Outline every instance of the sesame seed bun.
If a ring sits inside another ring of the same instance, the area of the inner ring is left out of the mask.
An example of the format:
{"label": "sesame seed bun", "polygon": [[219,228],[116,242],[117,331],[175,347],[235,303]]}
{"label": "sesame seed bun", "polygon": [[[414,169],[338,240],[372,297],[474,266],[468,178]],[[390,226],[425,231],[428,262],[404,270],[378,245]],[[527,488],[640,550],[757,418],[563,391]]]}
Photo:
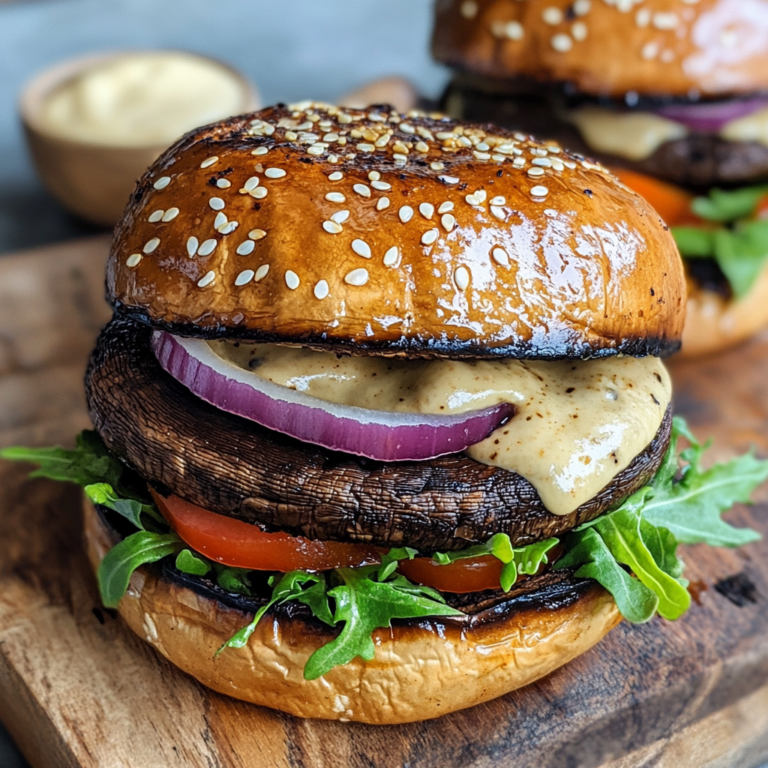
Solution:
{"label": "sesame seed bun", "polygon": [[768,13],[764,3],[741,0],[646,0],[640,4],[626,0],[549,0],[545,3],[520,2],[516,0],[441,0],[437,4],[432,46],[434,55],[442,63],[494,78],[526,77],[542,81],[568,83],[584,94],[619,97],[629,92],[649,95],[686,97],[693,91],[708,96],[732,95],[768,89]]}
{"label": "sesame seed bun", "polygon": [[[266,614],[243,649],[229,649],[215,656],[221,646],[253,616],[199,593],[144,566],[135,572],[117,610],[130,628],[175,665],[217,692],[303,717],[383,724],[395,724],[429,719],[487,701],[539,679],[591,648],[622,620],[611,596],[594,582],[575,582],[569,599],[542,602],[526,601],[523,608],[497,608],[458,619],[431,619],[400,623],[394,628],[374,631],[375,657],[369,663],[358,658],[313,681],[304,680],[302,671],[308,658],[317,648],[333,639],[335,633],[316,620],[272,611]],[[94,570],[116,539],[87,499],[83,507],[88,555]]]}
{"label": "sesame seed bun", "polygon": [[751,289],[742,299],[727,297],[699,285],[695,279],[688,277],[688,293],[687,318],[683,336],[681,356],[688,357],[704,355],[726,350],[754,335],[768,326],[768,266],[765,266]]}
{"label": "sesame seed bun", "polygon": [[382,105],[365,111],[304,104],[271,108],[194,131],[168,150],[142,178],[116,231],[107,277],[108,293],[116,311],[181,334],[294,343],[358,353],[419,356],[508,356],[549,358],[582,356],[667,354],[678,347],[684,319],[684,275],[673,239],[651,208],[598,165],[560,149],[508,131],[415,114],[401,115]]}

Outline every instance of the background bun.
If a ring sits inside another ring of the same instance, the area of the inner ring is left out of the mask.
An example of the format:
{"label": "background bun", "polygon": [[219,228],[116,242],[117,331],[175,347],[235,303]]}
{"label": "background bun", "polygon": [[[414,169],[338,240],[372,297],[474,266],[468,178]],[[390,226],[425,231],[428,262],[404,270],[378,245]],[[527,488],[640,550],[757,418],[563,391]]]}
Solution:
{"label": "background bun", "polygon": [[108,268],[107,291],[117,311],[182,334],[284,342],[391,355],[557,357],[616,354],[661,354],[676,350],[684,319],[684,274],[673,238],[650,207],[600,166],[559,149],[504,130],[415,115],[403,116],[382,105],[363,111],[307,104],[267,109],[194,131],[168,150],[141,180],[117,229]]}
{"label": "background bun", "polygon": [[517,0],[438,0],[432,48],[435,57],[443,63],[495,78],[527,77],[550,82],[569,82],[583,93],[619,97],[631,91],[646,95],[687,97],[692,90],[709,97],[763,90],[768,87],[768,4],[760,0],[701,0],[692,3],[681,0],[645,0],[641,3],[598,0],[548,0],[544,2],[521,2]]}
{"label": "background bun", "polygon": [[[439,618],[375,632],[376,656],[371,663],[358,659],[314,681],[303,680],[303,668],[311,653],[334,636],[317,622],[268,614],[242,650],[229,650],[214,658],[219,647],[252,617],[142,568],[136,572],[118,610],[130,628],[174,664],[210,688],[233,697],[304,717],[383,724],[395,724],[429,719],[486,701],[539,679],[589,649],[622,620],[611,596],[595,583],[589,584],[574,602],[552,609],[539,606],[509,611],[487,621],[465,620],[456,624]],[[89,557],[94,569],[114,542],[93,506],[85,500],[85,528]]]}

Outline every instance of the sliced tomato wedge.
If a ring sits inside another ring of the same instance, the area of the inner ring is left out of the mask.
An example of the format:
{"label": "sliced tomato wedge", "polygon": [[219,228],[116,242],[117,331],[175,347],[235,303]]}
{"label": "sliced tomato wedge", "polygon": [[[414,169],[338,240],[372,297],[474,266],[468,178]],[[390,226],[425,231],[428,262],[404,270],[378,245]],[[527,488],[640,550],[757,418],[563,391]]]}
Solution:
{"label": "sliced tomato wedge", "polygon": [[181,539],[193,549],[211,560],[229,566],[255,570],[287,572],[294,570],[322,571],[338,568],[361,566],[381,562],[376,548],[367,545],[315,540],[292,536],[284,532],[266,533],[257,526],[212,512],[175,496],[163,497],[151,489],[152,495],[162,514]]}
{"label": "sliced tomato wedge", "polygon": [[612,173],[618,177],[623,183],[646,199],[668,225],[672,226],[695,225],[703,222],[690,208],[695,196],[677,186],[638,172],[624,169],[612,168]]}
{"label": "sliced tomato wedge", "polygon": [[490,555],[473,558],[469,558],[442,565],[431,558],[417,558],[400,561],[398,570],[410,580],[442,592],[467,593],[500,588],[500,579],[503,566],[500,560]]}

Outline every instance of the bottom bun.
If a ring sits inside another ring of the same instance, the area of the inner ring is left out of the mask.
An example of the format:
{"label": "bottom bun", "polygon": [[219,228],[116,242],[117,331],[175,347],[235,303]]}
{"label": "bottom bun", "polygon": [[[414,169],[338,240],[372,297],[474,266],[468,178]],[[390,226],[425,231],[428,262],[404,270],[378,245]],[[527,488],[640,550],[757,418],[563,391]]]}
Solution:
{"label": "bottom bun", "polygon": [[[336,635],[318,621],[267,613],[243,649],[228,649],[216,657],[216,650],[253,617],[162,576],[156,569],[141,568],[132,575],[130,586],[118,609],[128,626],[170,661],[214,691],[301,717],[383,724],[397,724],[429,719],[484,702],[533,682],[588,650],[622,620],[611,596],[595,583],[580,591],[577,597],[559,607],[529,606],[501,611],[497,608],[457,620],[427,618],[374,632],[376,651],[373,661],[355,660],[313,681],[304,680],[303,667],[311,654]],[[85,500],[85,532],[89,559],[95,569],[115,538],[91,503]]]}
{"label": "bottom bun", "polygon": [[685,325],[682,338],[682,348],[679,357],[690,357],[708,354],[725,350],[749,338],[768,326],[768,267],[764,267],[754,285],[747,295],[741,299],[727,298],[713,291],[701,288],[694,280],[688,278],[688,294]]}

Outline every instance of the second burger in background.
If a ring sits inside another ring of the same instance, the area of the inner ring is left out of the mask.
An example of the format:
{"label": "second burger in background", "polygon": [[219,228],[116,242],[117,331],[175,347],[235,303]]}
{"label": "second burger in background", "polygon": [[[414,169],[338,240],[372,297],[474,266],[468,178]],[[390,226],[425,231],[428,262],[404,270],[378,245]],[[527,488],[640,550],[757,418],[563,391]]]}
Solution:
{"label": "second burger in background", "polygon": [[437,5],[433,48],[436,58],[454,67],[456,74],[445,99],[448,111],[462,119],[486,120],[555,139],[620,171],[618,177],[649,200],[673,229],[687,268],[689,304],[682,354],[700,354],[728,348],[768,325],[768,223],[764,220],[768,190],[768,22],[768,2],[645,0],[634,2],[479,0],[441,0]]}

